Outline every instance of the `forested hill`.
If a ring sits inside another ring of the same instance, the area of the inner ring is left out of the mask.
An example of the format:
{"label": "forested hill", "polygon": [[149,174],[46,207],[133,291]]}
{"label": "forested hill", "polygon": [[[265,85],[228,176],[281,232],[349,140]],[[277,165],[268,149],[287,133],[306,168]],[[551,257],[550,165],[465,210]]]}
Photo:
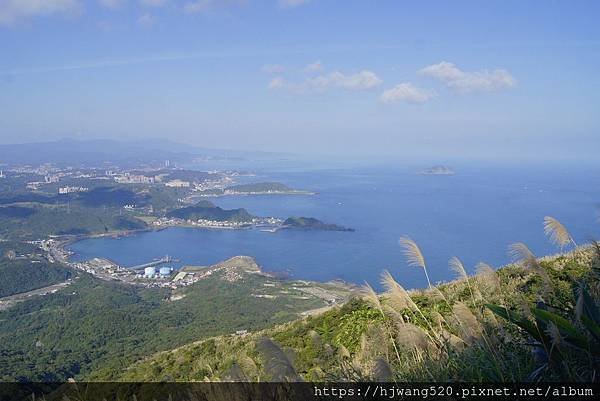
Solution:
{"label": "forested hill", "polygon": [[210,267],[212,273],[190,285],[173,290],[166,288],[147,288],[99,279],[87,274],[81,274],[67,287],[55,293],[30,298],[0,312],[0,381],[65,381],[70,378],[80,380],[98,378],[106,379],[120,373],[122,368],[155,353],[208,337],[245,330],[258,330],[295,319],[303,312],[324,307],[327,303],[320,294],[333,293],[342,300],[349,292],[345,287],[294,281],[283,281],[260,272],[252,258],[237,257]]}
{"label": "forested hill", "polygon": [[251,222],[256,216],[251,215],[247,210],[242,208],[234,209],[223,209],[208,201],[201,201],[192,206],[175,209],[167,213],[165,217],[172,218],[176,218],[184,220],[198,220],[200,219],[218,221],[241,222]]}
{"label": "forested hill", "polygon": [[64,281],[72,277],[72,272],[60,264],[48,262],[38,251],[34,246],[27,244],[8,241],[2,241],[0,244],[0,298],[10,296],[16,294],[30,291]]}

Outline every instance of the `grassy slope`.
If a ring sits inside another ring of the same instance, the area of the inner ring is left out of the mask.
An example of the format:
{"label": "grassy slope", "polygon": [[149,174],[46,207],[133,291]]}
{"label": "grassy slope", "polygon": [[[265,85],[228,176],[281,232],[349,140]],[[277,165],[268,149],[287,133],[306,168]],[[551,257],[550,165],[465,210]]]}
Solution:
{"label": "grassy slope", "polygon": [[[158,381],[163,380],[218,380],[241,377],[252,380],[263,380],[274,374],[264,363],[266,355],[257,351],[257,342],[266,337],[275,340],[288,355],[287,361],[302,378],[312,380],[351,380],[382,379],[381,366],[390,366],[395,379],[421,381],[426,380],[513,381],[524,380],[539,363],[527,342],[532,341],[522,331],[498,318],[482,305],[487,302],[502,304],[512,310],[526,310],[543,296],[544,282],[539,274],[518,265],[509,265],[495,273],[488,271],[469,279],[448,283],[435,290],[411,292],[410,296],[417,308],[406,305],[406,300],[390,291],[373,303],[356,298],[343,306],[312,317],[244,336],[222,336],[196,342],[168,352],[162,352],[128,367],[118,380]],[[573,283],[579,279],[589,280],[590,268],[595,259],[592,251],[580,249],[568,255],[545,258],[540,263],[551,279],[552,292],[544,296],[547,303],[564,310],[572,310],[574,306]],[[542,372],[542,378],[549,379],[585,380],[585,371],[580,369],[577,377],[570,376],[559,367],[552,367]],[[574,364],[581,362],[579,354],[574,354]],[[401,321],[414,323],[415,327]]]}

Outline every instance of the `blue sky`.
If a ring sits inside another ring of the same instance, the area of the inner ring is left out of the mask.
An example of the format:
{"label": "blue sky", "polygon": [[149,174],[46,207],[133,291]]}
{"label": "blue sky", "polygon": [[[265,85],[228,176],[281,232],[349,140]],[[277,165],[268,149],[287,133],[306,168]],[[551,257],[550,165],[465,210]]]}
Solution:
{"label": "blue sky", "polygon": [[326,0],[0,0],[0,143],[46,140],[67,137],[137,139],[161,137],[208,147],[285,151],[373,158],[445,157],[562,158],[594,158],[600,148],[600,27],[600,3],[593,1],[477,1],[429,2]]}

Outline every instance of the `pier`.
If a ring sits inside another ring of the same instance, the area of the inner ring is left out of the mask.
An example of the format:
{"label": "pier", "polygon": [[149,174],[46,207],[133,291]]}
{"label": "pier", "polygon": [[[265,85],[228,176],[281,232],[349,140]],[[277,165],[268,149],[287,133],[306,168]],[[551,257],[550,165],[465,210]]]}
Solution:
{"label": "pier", "polygon": [[174,262],[178,262],[179,260],[173,258],[168,255],[164,257],[144,264],[129,267],[129,269],[134,270],[142,270],[148,267],[152,267],[168,263]]}

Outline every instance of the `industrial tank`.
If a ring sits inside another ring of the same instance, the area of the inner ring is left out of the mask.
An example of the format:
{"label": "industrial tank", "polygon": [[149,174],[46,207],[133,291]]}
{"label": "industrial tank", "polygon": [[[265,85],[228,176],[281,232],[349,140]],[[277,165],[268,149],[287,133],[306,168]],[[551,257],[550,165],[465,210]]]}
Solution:
{"label": "industrial tank", "polygon": [[156,271],[155,267],[146,267],[144,270],[144,277],[154,277],[156,273]]}
{"label": "industrial tank", "polygon": [[169,276],[171,273],[171,268],[167,267],[161,267],[159,271],[161,276]]}

